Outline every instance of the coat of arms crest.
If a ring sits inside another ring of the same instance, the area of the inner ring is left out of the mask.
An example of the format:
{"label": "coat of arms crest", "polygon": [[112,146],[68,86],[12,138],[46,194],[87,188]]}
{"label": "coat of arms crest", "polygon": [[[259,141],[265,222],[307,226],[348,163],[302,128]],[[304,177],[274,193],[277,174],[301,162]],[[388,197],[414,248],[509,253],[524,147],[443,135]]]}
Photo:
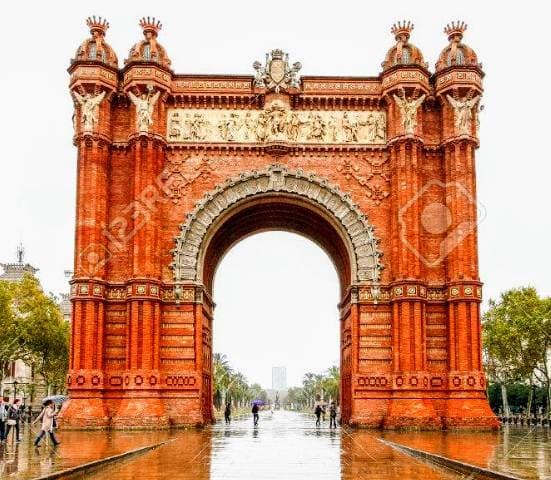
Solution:
{"label": "coat of arms crest", "polygon": [[256,71],[254,82],[254,87],[267,88],[278,93],[281,89],[296,88],[300,88],[300,77],[298,73],[302,67],[301,62],[296,62],[289,67],[288,54],[278,49],[276,49],[266,54],[266,58],[264,67],[258,60],[253,63],[253,67]]}

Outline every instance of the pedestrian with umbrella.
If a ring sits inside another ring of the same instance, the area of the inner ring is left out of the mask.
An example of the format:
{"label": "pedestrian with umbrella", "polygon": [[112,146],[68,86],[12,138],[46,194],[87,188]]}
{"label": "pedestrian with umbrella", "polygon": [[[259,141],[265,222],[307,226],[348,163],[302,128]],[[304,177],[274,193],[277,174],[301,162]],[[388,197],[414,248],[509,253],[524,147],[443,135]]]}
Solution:
{"label": "pedestrian with umbrella", "polygon": [[254,400],[252,409],[253,417],[253,425],[256,426],[258,425],[259,417],[259,409],[258,402]]}
{"label": "pedestrian with umbrella", "polygon": [[60,395],[58,396],[46,397],[43,401],[44,408],[38,417],[33,422],[33,424],[41,420],[41,430],[34,442],[35,447],[38,447],[42,438],[48,433],[55,447],[60,443],[55,436],[54,429],[56,426],[56,417],[57,415],[54,401],[57,403],[62,403],[66,397]]}

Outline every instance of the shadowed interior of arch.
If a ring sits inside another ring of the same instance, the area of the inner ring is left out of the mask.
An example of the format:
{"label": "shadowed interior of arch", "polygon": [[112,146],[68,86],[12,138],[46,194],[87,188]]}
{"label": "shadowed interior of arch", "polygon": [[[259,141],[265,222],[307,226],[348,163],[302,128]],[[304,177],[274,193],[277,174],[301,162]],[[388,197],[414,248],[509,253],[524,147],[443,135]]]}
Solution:
{"label": "shadowed interior of arch", "polygon": [[340,284],[341,298],[345,295],[350,285],[351,279],[351,261],[349,248],[330,218],[319,209],[313,206],[300,197],[289,194],[272,194],[261,197],[256,197],[252,200],[242,202],[224,215],[211,227],[213,232],[203,246],[203,260],[202,279],[208,291],[212,294],[214,277],[217,268],[225,254],[230,248],[241,240],[253,234],[265,231],[285,231],[299,234],[313,241],[326,252],[336,268]]}

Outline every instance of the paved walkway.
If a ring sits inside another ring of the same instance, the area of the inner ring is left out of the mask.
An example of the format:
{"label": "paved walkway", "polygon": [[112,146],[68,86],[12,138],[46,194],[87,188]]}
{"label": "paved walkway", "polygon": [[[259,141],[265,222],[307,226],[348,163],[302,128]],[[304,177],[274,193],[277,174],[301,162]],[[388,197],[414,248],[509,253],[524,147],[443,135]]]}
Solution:
{"label": "paved walkway", "polygon": [[251,419],[234,421],[230,426],[218,424],[211,429],[184,432],[168,444],[126,463],[112,466],[99,473],[89,477],[95,480],[116,478],[121,480],[150,479],[195,479],[213,480],[226,479],[284,480],[299,479],[355,479],[401,480],[420,478],[424,480],[460,478],[445,471],[434,468],[400,453],[378,441],[378,432],[329,430],[327,421],[322,428],[316,428],[313,417],[290,412],[277,412],[273,414],[262,412],[259,426],[254,429]]}
{"label": "paved walkway", "polygon": [[328,422],[316,429],[314,416],[279,411],[272,414],[262,412],[258,428],[253,427],[251,418],[237,420],[228,426],[220,422],[212,428],[169,431],[131,432],[88,432],[68,431],[58,433],[62,444],[55,449],[45,442],[38,452],[32,447],[32,437],[27,430],[20,444],[9,443],[0,447],[0,479],[25,480],[165,440],[171,440],[159,448],[105,468],[101,471],[86,477],[97,480],[140,480],[189,479],[198,480],[241,479],[276,479],[281,480],[304,479],[363,480],[456,479],[461,477],[408,456],[380,442],[381,438],[477,465],[513,474],[519,477],[537,479],[551,478],[551,439],[548,431],[531,432],[527,429],[510,429],[498,433],[410,432],[383,432],[370,430],[328,429]]}

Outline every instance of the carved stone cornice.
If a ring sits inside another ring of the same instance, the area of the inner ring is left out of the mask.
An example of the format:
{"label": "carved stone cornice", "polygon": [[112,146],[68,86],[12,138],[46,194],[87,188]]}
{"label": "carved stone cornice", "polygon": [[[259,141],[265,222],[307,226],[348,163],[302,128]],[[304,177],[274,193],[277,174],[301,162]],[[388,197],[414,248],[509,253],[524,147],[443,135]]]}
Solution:
{"label": "carved stone cornice", "polygon": [[381,74],[382,80],[382,95],[386,96],[397,90],[408,90],[415,89],[420,90],[426,94],[430,94],[432,90],[430,83],[430,79],[431,75],[429,71],[419,65],[395,65],[386,70]]}
{"label": "carved stone cornice", "polygon": [[475,66],[462,65],[462,66],[455,65],[446,68],[438,72],[434,75],[435,91],[437,95],[441,96],[451,89],[473,89],[480,93],[483,91],[482,80],[484,76],[484,72],[479,67]]}
{"label": "carved stone cornice", "polygon": [[448,282],[446,286],[447,288],[447,301],[473,301],[482,302],[482,283],[475,280],[466,281],[460,281]]}

